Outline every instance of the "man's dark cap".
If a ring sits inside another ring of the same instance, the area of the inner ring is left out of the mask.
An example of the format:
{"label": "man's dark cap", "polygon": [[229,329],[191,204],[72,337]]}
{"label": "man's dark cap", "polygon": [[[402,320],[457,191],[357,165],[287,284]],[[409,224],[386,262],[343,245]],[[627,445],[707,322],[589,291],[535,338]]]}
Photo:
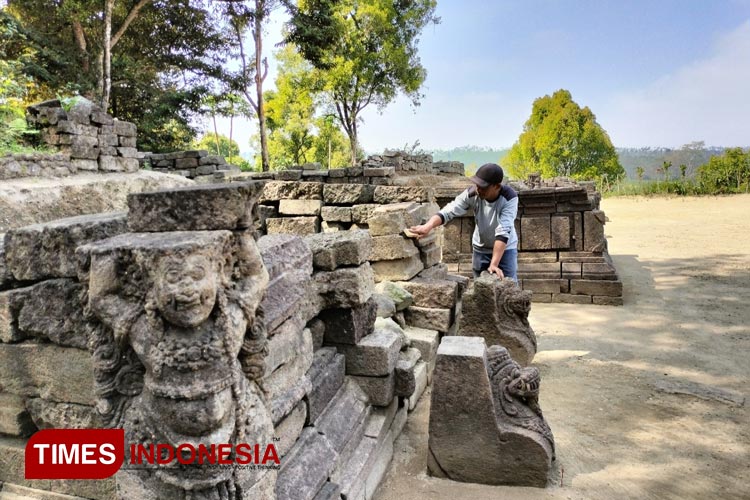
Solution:
{"label": "man's dark cap", "polygon": [[481,166],[477,171],[475,175],[469,179],[480,187],[485,188],[490,185],[499,184],[502,182],[504,175],[502,168],[498,165],[493,163],[488,163]]}

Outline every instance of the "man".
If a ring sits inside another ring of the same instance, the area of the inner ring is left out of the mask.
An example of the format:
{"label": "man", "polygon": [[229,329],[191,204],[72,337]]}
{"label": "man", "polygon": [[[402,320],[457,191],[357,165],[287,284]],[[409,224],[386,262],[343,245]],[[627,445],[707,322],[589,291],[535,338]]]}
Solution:
{"label": "man", "polygon": [[475,228],[472,239],[473,253],[472,264],[474,276],[478,277],[481,272],[485,270],[501,278],[507,277],[517,281],[517,246],[518,240],[514,224],[518,207],[517,193],[509,186],[501,184],[504,176],[503,170],[497,164],[489,163],[480,167],[471,179],[475,185],[464,191],[424,224],[412,227],[410,231],[416,234],[418,238],[428,235],[434,228],[449,222],[454,218],[465,214],[470,208],[474,208]]}

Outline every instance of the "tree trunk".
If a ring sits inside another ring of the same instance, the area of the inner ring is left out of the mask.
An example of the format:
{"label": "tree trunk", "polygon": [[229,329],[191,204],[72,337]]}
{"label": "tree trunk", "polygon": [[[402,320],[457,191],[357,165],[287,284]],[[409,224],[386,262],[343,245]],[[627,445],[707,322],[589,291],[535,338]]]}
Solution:
{"label": "tree trunk", "polygon": [[212,113],[212,117],[214,129],[215,141],[216,147],[216,151],[217,155],[221,156],[220,146],[218,133],[216,121],[215,117],[215,113]]}
{"label": "tree trunk", "polygon": [[[229,141],[229,157],[233,156],[232,144],[233,136],[233,120],[234,112],[232,109],[232,113],[230,116],[230,120]],[[239,155],[239,150],[238,153]]]}
{"label": "tree trunk", "polygon": [[266,172],[270,170],[267,141],[266,120],[263,96],[263,81],[266,77],[263,73],[262,60],[262,24],[264,20],[264,14],[265,4],[264,0],[256,0],[256,17],[254,29],[255,47],[255,75],[257,98],[257,102],[261,148],[262,171]]}
{"label": "tree trunk", "polygon": [[103,58],[102,91],[101,106],[106,113],[109,106],[111,83],[111,47],[112,16],[115,0],[105,0],[104,25]]}
{"label": "tree trunk", "polygon": [[356,117],[356,115],[352,115],[352,122],[350,128],[351,132],[349,134],[352,162],[352,166],[356,166],[357,162],[357,149],[358,143]]}

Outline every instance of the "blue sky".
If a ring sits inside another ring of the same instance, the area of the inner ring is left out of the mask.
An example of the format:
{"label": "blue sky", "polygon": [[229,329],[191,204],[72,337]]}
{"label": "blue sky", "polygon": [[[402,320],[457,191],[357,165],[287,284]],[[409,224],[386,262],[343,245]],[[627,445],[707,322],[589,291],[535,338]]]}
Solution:
{"label": "blue sky", "polygon": [[[382,111],[367,109],[360,130],[361,143],[369,154],[419,141],[423,149],[445,149],[465,145],[508,148],[517,138],[531,111],[533,100],[561,88],[570,90],[576,103],[590,107],[617,147],[655,146],[678,147],[692,141],[705,141],[707,145],[725,146],[750,145],[750,0],[525,0],[480,1],[438,0],[439,25],[426,27],[420,42],[420,57],[428,73],[421,105],[414,109],[405,98],[399,98]],[[269,27],[269,41],[276,39],[279,22]],[[242,127],[242,137],[252,133],[250,124]],[[241,150],[249,147],[241,139]]]}

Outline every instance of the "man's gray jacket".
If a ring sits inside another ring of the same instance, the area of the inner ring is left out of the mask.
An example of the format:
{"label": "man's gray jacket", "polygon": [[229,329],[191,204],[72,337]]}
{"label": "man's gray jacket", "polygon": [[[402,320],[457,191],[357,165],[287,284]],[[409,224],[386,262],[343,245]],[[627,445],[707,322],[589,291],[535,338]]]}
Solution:
{"label": "man's gray jacket", "polygon": [[492,253],[495,241],[500,240],[506,243],[506,249],[517,249],[518,240],[514,224],[518,208],[518,195],[510,186],[502,185],[500,194],[496,200],[491,202],[481,199],[477,194],[476,187],[471,187],[464,191],[437,213],[442,220],[443,224],[448,224],[453,218],[466,214],[470,208],[474,210],[475,228],[472,239],[473,250],[483,253]]}

